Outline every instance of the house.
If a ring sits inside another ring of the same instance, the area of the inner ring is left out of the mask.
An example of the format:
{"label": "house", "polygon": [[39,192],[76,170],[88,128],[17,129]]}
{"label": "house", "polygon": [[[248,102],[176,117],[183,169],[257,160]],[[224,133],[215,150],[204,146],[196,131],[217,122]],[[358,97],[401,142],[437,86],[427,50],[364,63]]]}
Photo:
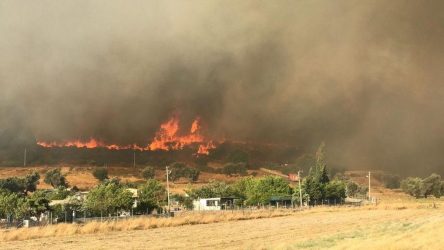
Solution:
{"label": "house", "polygon": [[139,199],[138,190],[134,188],[127,188],[126,190],[130,192],[132,195],[133,202],[133,206],[131,207],[136,208],[137,208],[137,207],[139,203]]}
{"label": "house", "polygon": [[239,199],[232,197],[221,197],[219,198],[201,198],[193,201],[193,210],[202,211],[213,211],[222,210],[233,209],[234,207],[235,201]]}

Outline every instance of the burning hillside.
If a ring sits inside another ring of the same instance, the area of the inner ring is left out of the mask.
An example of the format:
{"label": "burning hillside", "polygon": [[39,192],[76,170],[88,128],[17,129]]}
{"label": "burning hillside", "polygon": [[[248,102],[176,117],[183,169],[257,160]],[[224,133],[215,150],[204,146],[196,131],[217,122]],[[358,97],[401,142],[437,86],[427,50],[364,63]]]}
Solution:
{"label": "burning hillside", "polygon": [[77,140],[59,141],[38,141],[37,144],[43,147],[50,148],[59,147],[69,147],[93,149],[94,148],[106,148],[112,150],[122,150],[131,149],[143,151],[151,151],[162,150],[166,151],[175,150],[180,150],[187,146],[191,146],[192,145],[197,147],[197,154],[208,155],[210,150],[215,148],[216,144],[211,140],[209,140],[203,136],[202,131],[201,120],[198,116],[192,123],[187,133],[183,133],[180,125],[180,121],[177,115],[173,115],[169,120],[160,125],[160,129],[155,134],[154,138],[146,145],[141,146],[136,144],[126,145],[107,144],[95,138],[91,138],[86,141]]}

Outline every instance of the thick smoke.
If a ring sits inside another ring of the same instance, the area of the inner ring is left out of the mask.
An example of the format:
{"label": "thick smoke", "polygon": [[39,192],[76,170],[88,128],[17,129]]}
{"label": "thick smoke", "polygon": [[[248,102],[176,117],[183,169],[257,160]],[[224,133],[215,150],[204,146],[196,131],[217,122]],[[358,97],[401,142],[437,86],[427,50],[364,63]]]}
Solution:
{"label": "thick smoke", "polygon": [[444,155],[444,54],[444,1],[234,1],[6,1],[0,3],[0,144],[6,144],[30,134],[40,140],[86,139],[94,137],[110,143],[146,145],[160,124],[173,113],[178,113],[186,125],[196,116],[202,117],[210,137],[247,141],[288,144],[311,150],[322,141],[326,142],[330,161],[352,168],[380,168],[415,173],[442,172]]}

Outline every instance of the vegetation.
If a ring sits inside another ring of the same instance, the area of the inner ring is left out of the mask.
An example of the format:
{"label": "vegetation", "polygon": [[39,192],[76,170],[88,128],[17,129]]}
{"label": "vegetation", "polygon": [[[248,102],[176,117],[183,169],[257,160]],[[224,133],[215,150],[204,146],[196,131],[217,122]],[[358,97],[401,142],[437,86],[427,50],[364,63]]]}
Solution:
{"label": "vegetation", "polygon": [[247,175],[247,169],[245,163],[227,163],[223,168],[222,172],[226,175],[231,176],[237,176],[235,175],[243,176]]}
{"label": "vegetation", "polygon": [[349,197],[355,197],[359,196],[361,197],[367,195],[368,191],[368,187],[366,186],[361,186],[356,183],[352,181],[347,181],[346,186],[346,195]]}
{"label": "vegetation", "polygon": [[61,170],[56,168],[56,169],[49,170],[45,175],[45,177],[44,182],[50,185],[55,188],[62,186],[63,187],[67,187],[68,185],[68,184],[65,177],[61,172]]}
{"label": "vegetation", "polygon": [[175,163],[171,166],[170,170],[169,179],[174,182],[175,181],[182,177],[189,179],[189,181],[193,182],[197,181],[200,174],[200,171],[197,169],[189,168],[186,164],[182,163]]}
{"label": "vegetation", "polygon": [[127,210],[131,208],[133,204],[132,193],[118,183],[114,181],[108,181],[110,182],[105,182],[92,189],[88,194],[84,203],[84,208],[93,213],[98,215],[101,214],[113,214],[123,210]]}
{"label": "vegetation", "polygon": [[200,198],[223,197],[232,197],[230,196],[238,197],[243,201],[244,205],[268,205],[272,196],[287,196],[291,195],[292,191],[287,181],[280,177],[270,176],[266,176],[261,178],[255,178],[249,177],[243,178],[231,185],[218,181],[212,181],[208,184],[196,189],[186,190],[187,194],[194,199]]}
{"label": "vegetation", "polygon": [[151,211],[155,208],[159,208],[162,203],[163,205],[167,195],[165,188],[159,181],[152,179],[148,179],[146,183],[141,186],[138,191],[139,200],[140,204],[139,203],[138,209],[142,211]]}
{"label": "vegetation", "polygon": [[100,181],[103,181],[109,179],[108,174],[108,170],[106,168],[102,167],[98,168],[95,168],[92,173],[95,178]]}
{"label": "vegetation", "polygon": [[31,173],[25,176],[24,178],[14,177],[4,179],[0,179],[0,189],[8,190],[9,192],[18,193],[22,193],[26,194],[29,192],[34,192],[39,182],[40,176],[37,172],[31,172]]}
{"label": "vegetation", "polygon": [[149,166],[143,169],[141,174],[144,179],[146,180],[153,179],[155,176],[155,169],[153,167],[149,167]]}
{"label": "vegetation", "polygon": [[321,202],[325,200],[330,201],[342,201],[346,196],[346,183],[341,180],[335,180],[331,182],[327,171],[327,167],[325,157],[325,153],[324,151],[325,145],[323,142],[319,147],[316,153],[316,159],[314,165],[310,169],[308,176],[304,179],[303,186],[303,192],[307,195],[309,204],[315,204]]}
{"label": "vegetation", "polygon": [[401,181],[401,189],[406,193],[416,198],[422,198],[420,197],[426,198],[432,195],[437,198],[441,197],[444,193],[444,183],[441,179],[441,176],[436,174],[431,174],[429,177],[422,179],[418,177],[409,177]]}

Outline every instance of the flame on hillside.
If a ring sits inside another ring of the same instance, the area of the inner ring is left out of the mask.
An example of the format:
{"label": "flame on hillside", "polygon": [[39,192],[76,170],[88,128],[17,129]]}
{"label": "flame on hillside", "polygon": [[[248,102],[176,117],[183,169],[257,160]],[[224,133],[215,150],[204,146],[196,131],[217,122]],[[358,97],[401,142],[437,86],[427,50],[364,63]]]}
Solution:
{"label": "flame on hillside", "polygon": [[56,147],[67,147],[86,148],[90,149],[97,148],[107,148],[113,150],[118,150],[131,149],[144,151],[151,150],[151,151],[158,150],[179,150],[189,145],[198,145],[198,149],[197,154],[209,154],[209,150],[214,149],[216,146],[214,142],[210,140],[206,140],[204,136],[201,133],[202,128],[200,118],[196,118],[192,123],[188,133],[181,135],[180,132],[180,123],[177,116],[173,116],[169,120],[162,124],[152,140],[147,146],[143,147],[135,144],[129,145],[125,145],[107,144],[94,138],[91,138],[87,141],[78,140],[57,142],[38,141],[37,144],[43,147],[49,148]]}

